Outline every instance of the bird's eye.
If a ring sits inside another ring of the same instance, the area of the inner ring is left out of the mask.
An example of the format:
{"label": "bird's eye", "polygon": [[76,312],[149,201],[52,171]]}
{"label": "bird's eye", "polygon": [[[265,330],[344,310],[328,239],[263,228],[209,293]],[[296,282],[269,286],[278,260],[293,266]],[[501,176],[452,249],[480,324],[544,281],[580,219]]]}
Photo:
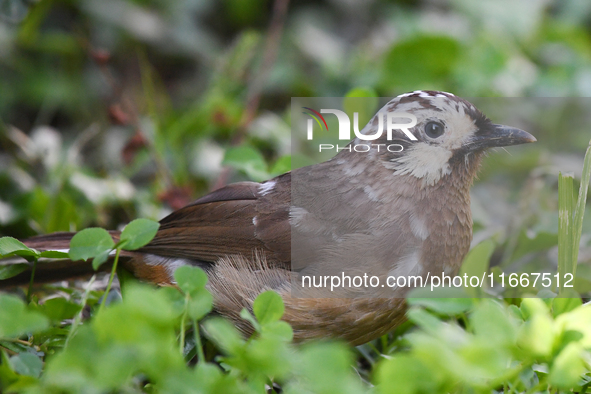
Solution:
{"label": "bird's eye", "polygon": [[441,136],[444,132],[444,127],[441,123],[435,122],[430,122],[425,125],[425,132],[428,137],[433,138],[437,138]]}

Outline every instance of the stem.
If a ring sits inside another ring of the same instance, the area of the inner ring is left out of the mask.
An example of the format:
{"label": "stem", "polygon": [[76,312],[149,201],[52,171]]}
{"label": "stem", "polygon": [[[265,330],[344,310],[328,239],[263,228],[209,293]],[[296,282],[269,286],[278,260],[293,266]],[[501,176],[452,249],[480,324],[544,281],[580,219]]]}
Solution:
{"label": "stem", "polygon": [[379,357],[382,353],[386,353],[386,349],[388,346],[388,334],[384,334],[386,335],[382,335],[380,339],[381,344],[381,348],[382,350],[378,355]]}
{"label": "stem", "polygon": [[32,342],[19,339],[11,338],[4,338],[3,337],[2,342],[6,342],[22,344],[22,345],[29,346],[29,347],[33,345]]}
{"label": "stem", "polygon": [[203,363],[205,360],[204,352],[203,351],[201,339],[200,337],[199,326],[195,320],[192,321],[194,331],[196,347],[198,359],[198,363]]}
{"label": "stem", "polygon": [[264,84],[268,77],[274,63],[276,59],[279,46],[282,35],[289,4],[289,0],[275,0],[270,24],[266,38],[265,46],[263,52],[262,64],[248,84],[246,100],[246,107],[242,117],[237,131],[233,139],[233,144],[238,144],[245,137],[248,125],[252,122],[259,107]]}
{"label": "stem", "polygon": [[[232,146],[239,145],[246,136],[248,127],[253,120],[259,107],[264,84],[275,62],[280,42],[282,36],[290,0],[275,0],[273,7],[272,16],[266,37],[266,41],[264,46],[261,65],[254,76],[250,80],[247,87],[246,98],[246,106],[238,125],[237,130],[231,141]],[[230,171],[229,167],[224,167],[217,180],[215,181],[211,190],[215,190],[225,185],[228,179]]]}
{"label": "stem", "polygon": [[[379,359],[382,354],[373,343],[371,343],[371,342],[367,344],[371,351],[373,351],[376,355]],[[362,354],[371,365],[373,365],[375,364],[375,360],[372,356],[371,358],[371,354],[363,354],[363,351],[360,351]]]}
{"label": "stem", "polygon": [[87,285],[84,293],[81,300],[81,309],[75,318],[71,326],[67,337],[65,343],[66,348],[70,340],[73,336],[82,319],[83,310],[87,303],[91,288],[96,278],[96,274],[91,277],[91,278]]}
{"label": "stem", "polygon": [[185,327],[186,323],[188,304],[189,298],[189,294],[186,294],[185,298],[185,302],[184,311],[181,319],[180,334],[180,352],[182,356],[184,353],[184,347],[186,331]]}
{"label": "stem", "polygon": [[30,303],[31,299],[32,290],[34,282],[34,278],[37,265],[38,261],[38,258],[35,257],[33,261],[33,268],[32,268],[30,280],[27,292],[27,298],[26,296],[27,302],[28,303]]}
{"label": "stem", "polygon": [[103,299],[99,308],[99,313],[102,311],[106,303],[106,300],[111,288],[112,284],[116,271],[119,257],[121,249],[117,248],[109,280],[107,287],[103,296]]}
{"label": "stem", "polygon": [[[559,174],[559,221],[558,244],[558,270],[560,279],[564,279],[566,273],[572,273],[574,276],[576,265],[573,261],[573,215],[573,179],[572,175],[565,175]],[[558,289],[558,294],[563,294],[564,284],[564,280],[560,280],[560,285]]]}

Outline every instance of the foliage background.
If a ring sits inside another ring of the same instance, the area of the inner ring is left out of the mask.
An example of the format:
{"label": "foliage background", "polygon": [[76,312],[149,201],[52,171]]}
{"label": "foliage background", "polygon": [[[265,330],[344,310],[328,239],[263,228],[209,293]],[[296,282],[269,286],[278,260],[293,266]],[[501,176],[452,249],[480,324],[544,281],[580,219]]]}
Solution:
{"label": "foliage background", "polygon": [[[591,3],[584,0],[569,1],[451,0],[396,1],[328,0],[323,1],[207,0],[1,0],[0,9],[0,234],[22,238],[40,233],[83,229],[89,225],[117,229],[137,216],[158,219],[208,191],[233,181],[264,178],[288,170],[290,161],[290,98],[299,96],[336,97],[352,94],[391,96],[418,89],[446,90],[463,97],[582,97],[591,96]],[[591,134],[582,124],[565,128],[578,101],[590,107],[589,99],[580,99],[547,108],[543,118],[529,130],[540,140],[534,145],[491,153],[473,190],[475,244],[488,239],[493,243],[491,264],[526,263],[538,259],[557,262],[558,197],[557,172],[573,172],[578,180]],[[400,334],[415,329],[411,323],[397,334],[356,350],[362,376],[370,376],[376,357],[368,349],[379,348],[379,355],[396,349]],[[591,281],[590,225],[585,221],[579,272],[583,280]]]}

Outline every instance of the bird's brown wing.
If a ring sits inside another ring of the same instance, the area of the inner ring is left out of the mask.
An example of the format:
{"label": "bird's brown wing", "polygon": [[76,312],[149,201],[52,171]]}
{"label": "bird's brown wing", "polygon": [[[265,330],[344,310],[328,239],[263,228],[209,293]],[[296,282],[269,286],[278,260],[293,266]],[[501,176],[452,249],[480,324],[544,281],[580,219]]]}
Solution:
{"label": "bird's brown wing", "polygon": [[267,182],[266,191],[259,183],[247,182],[235,183],[213,192],[178,210],[161,220],[161,226],[155,238],[139,251],[165,257],[183,258],[204,262],[216,262],[221,256],[236,255],[252,256],[255,251],[263,252],[271,262],[290,264],[290,237],[289,216],[291,175],[287,173]]}

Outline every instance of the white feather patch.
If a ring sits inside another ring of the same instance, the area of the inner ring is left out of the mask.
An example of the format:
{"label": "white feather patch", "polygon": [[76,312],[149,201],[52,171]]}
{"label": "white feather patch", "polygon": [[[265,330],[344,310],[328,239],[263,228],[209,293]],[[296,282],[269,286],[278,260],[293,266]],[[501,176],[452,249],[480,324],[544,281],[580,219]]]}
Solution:
{"label": "white feather patch", "polygon": [[[55,251],[63,253],[69,254],[70,249],[69,248],[67,249],[52,249],[52,251]],[[108,254],[112,256],[116,254],[116,250],[113,250]]]}
{"label": "white feather patch", "polygon": [[367,185],[362,188],[370,200],[375,202],[380,201],[379,195],[378,194],[375,189],[368,185]]}
{"label": "white feather patch", "polygon": [[310,213],[305,209],[300,207],[291,206],[290,211],[290,224],[294,226],[299,226],[303,220],[305,216]]}
{"label": "white feather patch", "polygon": [[55,251],[65,253],[69,253],[69,250],[71,249],[52,249]]}
{"label": "white feather patch", "polygon": [[171,258],[163,257],[155,255],[148,254],[144,256],[144,260],[146,264],[154,266],[164,266],[168,275],[173,283],[175,283],[173,275],[176,269],[182,266],[189,265],[193,265],[191,261],[187,259],[177,258]]}
{"label": "white feather patch", "polygon": [[401,258],[396,264],[395,268],[389,271],[389,274],[393,276],[408,275],[417,274],[421,274],[423,269],[420,259],[422,253],[420,249],[418,249]]}
{"label": "white feather patch", "polygon": [[385,163],[386,167],[395,170],[394,175],[410,175],[423,180],[423,185],[432,186],[444,176],[450,174],[451,170],[449,160],[452,156],[452,152],[442,147],[423,143],[418,143],[409,148],[404,156],[400,157],[389,163]]}
{"label": "white feather patch", "polygon": [[395,267],[388,272],[388,275],[395,278],[402,276],[406,277],[406,280],[410,276],[422,275],[423,271],[423,267],[420,262],[421,254],[421,250],[417,250],[401,258],[399,261],[395,262]]}
{"label": "white feather patch", "polygon": [[347,176],[355,176],[363,173],[366,171],[366,167],[365,163],[347,163],[343,165],[343,170]]}
{"label": "white feather patch", "polygon": [[418,238],[422,240],[426,240],[430,234],[428,229],[424,220],[416,216],[413,212],[410,217],[410,225],[412,233]]}
{"label": "white feather patch", "polygon": [[270,193],[274,188],[276,184],[276,181],[267,181],[259,186],[259,192],[261,196],[264,196]]}

